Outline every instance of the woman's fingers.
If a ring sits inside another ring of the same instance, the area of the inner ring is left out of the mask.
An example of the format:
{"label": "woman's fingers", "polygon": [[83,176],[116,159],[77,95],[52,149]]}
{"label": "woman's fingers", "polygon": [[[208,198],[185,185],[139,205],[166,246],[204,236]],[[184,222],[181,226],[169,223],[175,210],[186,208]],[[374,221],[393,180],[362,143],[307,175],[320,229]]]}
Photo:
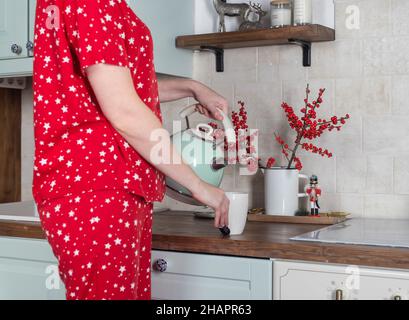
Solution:
{"label": "woman's fingers", "polygon": [[196,106],[196,110],[203,115],[204,115],[210,118],[210,117],[216,120],[222,121],[223,119],[223,115],[221,111],[223,111],[223,113],[227,115],[228,113],[228,106],[227,101],[223,101],[207,104],[209,105],[204,106],[201,104],[197,104]]}
{"label": "woman's fingers", "polygon": [[209,113],[209,114],[212,117],[216,120],[222,121],[223,119],[222,113],[221,113],[219,108],[213,105],[209,105],[208,107],[207,105],[207,109]]}
{"label": "woman's fingers", "polygon": [[216,108],[215,109],[213,112],[213,115],[215,119],[222,121],[224,118],[221,112]]}
{"label": "woman's fingers", "polygon": [[215,212],[214,226],[217,228],[220,228],[221,226],[221,213],[219,209],[216,209]]}
{"label": "woman's fingers", "polygon": [[229,112],[229,109],[227,101],[226,101],[222,103],[221,103],[219,107],[227,116]]}
{"label": "woman's fingers", "polygon": [[222,213],[223,211],[222,220],[222,225],[224,226],[228,226],[229,224],[228,218],[229,208],[229,201],[226,199],[223,204]]}
{"label": "woman's fingers", "polygon": [[215,227],[219,228],[222,227],[226,226],[227,227],[229,223],[228,217],[229,209],[229,201],[226,197],[220,205],[220,207],[215,210]]}
{"label": "woman's fingers", "polygon": [[208,110],[203,106],[199,104],[196,105],[196,110],[201,114],[207,117],[210,117],[210,114]]}
{"label": "woman's fingers", "polygon": [[198,104],[196,105],[196,109],[199,113],[203,114],[204,112],[204,107],[202,105]]}
{"label": "woman's fingers", "polygon": [[229,224],[229,212],[230,202],[227,198],[226,200],[225,209],[225,225],[228,226]]}

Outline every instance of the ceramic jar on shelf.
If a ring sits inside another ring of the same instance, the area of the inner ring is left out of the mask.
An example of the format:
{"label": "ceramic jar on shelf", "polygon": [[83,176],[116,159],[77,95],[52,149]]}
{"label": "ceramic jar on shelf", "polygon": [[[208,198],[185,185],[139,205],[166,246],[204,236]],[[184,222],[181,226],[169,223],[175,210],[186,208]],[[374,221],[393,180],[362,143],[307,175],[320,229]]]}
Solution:
{"label": "ceramic jar on shelf", "polygon": [[300,25],[311,24],[312,22],[312,0],[293,0],[293,24],[296,25]]}
{"label": "ceramic jar on shelf", "polygon": [[274,0],[270,2],[271,6],[271,27],[273,28],[277,28],[291,25],[292,21],[292,2],[289,0]]}

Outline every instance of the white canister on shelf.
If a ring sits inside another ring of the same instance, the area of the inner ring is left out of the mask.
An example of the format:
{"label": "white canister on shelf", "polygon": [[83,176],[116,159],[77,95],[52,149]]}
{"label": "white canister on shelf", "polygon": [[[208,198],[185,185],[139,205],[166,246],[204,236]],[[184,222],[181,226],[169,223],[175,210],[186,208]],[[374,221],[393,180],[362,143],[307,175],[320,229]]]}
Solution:
{"label": "white canister on shelf", "polygon": [[271,27],[275,28],[280,27],[291,25],[292,17],[292,10],[291,1],[289,0],[274,0],[270,2],[271,6]]}
{"label": "white canister on shelf", "polygon": [[335,8],[334,1],[332,0],[313,0],[312,3],[312,23],[321,25],[334,29],[335,27]]}
{"label": "white canister on shelf", "polygon": [[294,0],[293,9],[293,20],[294,25],[300,25],[311,24],[312,22],[312,0]]}

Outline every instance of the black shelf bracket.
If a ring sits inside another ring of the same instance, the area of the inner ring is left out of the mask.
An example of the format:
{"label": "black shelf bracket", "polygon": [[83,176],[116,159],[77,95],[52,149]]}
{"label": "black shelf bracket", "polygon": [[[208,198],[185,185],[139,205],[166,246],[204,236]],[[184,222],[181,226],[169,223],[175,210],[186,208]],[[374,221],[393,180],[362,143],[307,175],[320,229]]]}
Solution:
{"label": "black shelf bracket", "polygon": [[288,39],[289,43],[297,45],[301,47],[303,51],[303,66],[306,67],[311,67],[311,52],[312,46],[311,42],[306,41],[302,40],[292,39]]}
{"label": "black shelf bracket", "polygon": [[216,72],[224,72],[224,49],[216,47],[210,46],[202,46],[201,45],[200,50],[205,51],[210,51],[214,53],[215,54],[216,62]]}

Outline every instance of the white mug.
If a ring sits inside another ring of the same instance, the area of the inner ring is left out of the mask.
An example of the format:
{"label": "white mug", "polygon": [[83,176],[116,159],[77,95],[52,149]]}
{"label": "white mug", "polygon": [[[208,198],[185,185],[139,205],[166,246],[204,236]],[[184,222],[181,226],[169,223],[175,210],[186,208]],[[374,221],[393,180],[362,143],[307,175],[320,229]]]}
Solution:
{"label": "white mug", "polygon": [[246,224],[248,211],[249,202],[249,198],[248,193],[236,192],[226,192],[226,195],[230,202],[229,212],[228,217],[229,221],[228,226],[230,230],[230,235],[239,235],[243,233]]}

